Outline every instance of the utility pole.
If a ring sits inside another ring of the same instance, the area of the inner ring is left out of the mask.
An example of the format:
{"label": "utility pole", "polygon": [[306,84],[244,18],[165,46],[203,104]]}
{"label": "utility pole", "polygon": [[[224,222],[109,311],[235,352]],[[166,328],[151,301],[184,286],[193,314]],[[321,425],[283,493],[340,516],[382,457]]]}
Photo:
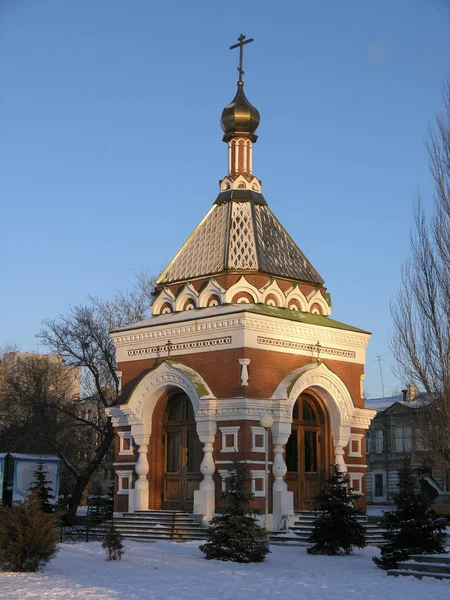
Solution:
{"label": "utility pole", "polygon": [[382,393],[383,399],[385,396],[384,383],[382,369],[381,363],[381,359],[382,355],[379,355],[375,357],[378,359],[380,374],[382,389]]}

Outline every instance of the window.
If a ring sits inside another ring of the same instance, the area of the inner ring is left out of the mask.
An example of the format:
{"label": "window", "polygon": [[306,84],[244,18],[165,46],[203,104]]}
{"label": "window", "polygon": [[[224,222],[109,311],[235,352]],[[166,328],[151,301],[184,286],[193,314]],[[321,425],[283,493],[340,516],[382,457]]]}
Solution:
{"label": "window", "polygon": [[384,445],[384,435],[383,430],[379,429],[376,433],[376,453],[379,454],[383,453]]}
{"label": "window", "polygon": [[425,449],[425,443],[422,431],[419,429],[415,429],[415,444],[416,450],[420,451],[424,451]]}
{"label": "window", "polygon": [[371,449],[371,432],[368,430],[366,430],[366,437],[365,435],[366,443],[366,454],[369,454]]}
{"label": "window", "polygon": [[383,495],[383,475],[379,473],[374,475],[374,493],[375,497],[382,497]]}
{"label": "window", "polygon": [[358,494],[362,494],[363,493],[362,488],[362,481],[364,474],[362,473],[350,473],[349,475],[349,479],[350,487],[354,492]]}
{"label": "window", "polygon": [[252,493],[257,497],[265,497],[265,472],[257,470],[250,470],[251,478],[251,484]]}
{"label": "window", "polygon": [[233,426],[229,427],[221,427],[220,429],[222,436],[221,452],[238,452],[238,436],[239,426]]}
{"label": "window", "polygon": [[221,478],[221,491],[224,492],[225,492],[227,488],[227,484],[226,481],[230,474],[230,472],[226,470],[218,470],[218,472]]}
{"label": "window", "polygon": [[311,405],[306,399],[303,403],[303,420],[306,421],[316,421],[316,416],[314,411]]}
{"label": "window", "polygon": [[349,456],[357,457],[361,457],[362,455],[361,449],[362,443],[363,434],[351,434],[350,438],[349,447]]}
{"label": "window", "polygon": [[412,452],[412,427],[395,427],[395,452]]}
{"label": "window", "polygon": [[304,433],[304,466],[305,472],[317,472],[317,431],[312,431],[306,430]]}
{"label": "window", "polygon": [[117,472],[118,482],[118,495],[124,495],[128,494],[131,487],[132,475],[132,471],[127,471],[123,470]]}
{"label": "window", "polygon": [[265,432],[264,428],[252,426],[251,428],[252,436],[252,445],[251,452],[265,452]]}
{"label": "window", "polygon": [[118,432],[119,438],[119,450],[118,455],[133,455],[133,451],[132,436],[130,431],[122,431]]}

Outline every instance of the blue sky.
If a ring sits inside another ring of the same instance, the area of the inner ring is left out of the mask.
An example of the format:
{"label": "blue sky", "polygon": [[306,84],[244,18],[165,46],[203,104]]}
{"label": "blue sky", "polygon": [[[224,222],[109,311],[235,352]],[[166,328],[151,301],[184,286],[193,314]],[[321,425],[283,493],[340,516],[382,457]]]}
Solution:
{"label": "blue sky", "polygon": [[303,0],[257,0],[226,3],[209,0],[75,0],[0,0],[0,195],[2,202],[0,344],[15,343],[23,350],[40,349],[35,338],[44,317],[56,317],[91,294],[106,298],[130,285],[135,273],[145,269],[157,276],[211,206],[218,191],[218,180],[227,173],[227,150],[218,124],[223,107],[235,96],[237,52],[227,50],[241,32],[256,40],[245,49],[245,93],[262,115],[258,141],[254,148],[254,173],[263,181],[263,192],[271,208],[325,280],[333,301],[332,317],[373,332],[367,356],[366,391],[372,398],[382,394],[377,355],[381,357],[386,395],[403,386],[392,373],[388,338],[391,328],[389,302],[399,288],[401,263],[407,258],[414,201],[420,189],[426,207],[432,206],[432,187],[423,140],[441,103],[441,84],[450,66],[450,2],[446,0],[352,0],[307,2]]}

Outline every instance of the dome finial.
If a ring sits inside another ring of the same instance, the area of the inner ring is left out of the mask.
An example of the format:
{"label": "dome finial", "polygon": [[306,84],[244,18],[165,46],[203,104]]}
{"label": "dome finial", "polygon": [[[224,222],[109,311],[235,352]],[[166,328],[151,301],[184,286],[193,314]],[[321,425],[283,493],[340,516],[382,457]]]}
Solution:
{"label": "dome finial", "polygon": [[229,105],[223,110],[222,115],[221,124],[224,134],[223,141],[228,142],[233,138],[240,136],[247,135],[252,142],[256,141],[257,137],[255,133],[260,121],[260,116],[258,110],[250,103],[246,97],[243,89],[244,83],[242,78],[244,73],[243,66],[243,46],[255,40],[253,38],[247,39],[244,34],[240,34],[237,44],[230,46],[230,49],[239,48],[240,51],[238,71],[239,72],[238,89],[235,97]]}
{"label": "dome finial", "polygon": [[239,82],[243,82],[242,77],[244,73],[243,68],[243,46],[254,41],[254,37],[244,41],[246,37],[243,33],[238,38],[238,43],[234,45],[230,46],[230,50],[239,47],[240,51],[239,58],[239,65],[237,69],[239,73]]}

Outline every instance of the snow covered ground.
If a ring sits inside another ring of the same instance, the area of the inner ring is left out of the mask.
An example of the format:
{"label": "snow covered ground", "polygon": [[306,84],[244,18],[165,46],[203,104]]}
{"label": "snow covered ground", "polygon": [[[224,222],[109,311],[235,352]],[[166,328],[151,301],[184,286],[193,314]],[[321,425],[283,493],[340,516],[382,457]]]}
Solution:
{"label": "snow covered ground", "polygon": [[271,547],[272,551],[264,564],[240,564],[205,560],[198,548],[199,542],[184,543],[160,542],[153,544],[126,542],[126,552],[121,562],[107,562],[100,543],[61,545],[59,553],[43,572],[34,574],[0,573],[0,599],[10,600],[47,599],[58,600],[200,600],[280,599],[287,600],[396,600],[403,598],[410,600],[450,600],[450,582],[430,579],[418,580],[412,577],[400,578],[389,577],[372,563],[371,557],[379,551],[372,546],[347,557],[323,557],[307,555],[304,547]]}

